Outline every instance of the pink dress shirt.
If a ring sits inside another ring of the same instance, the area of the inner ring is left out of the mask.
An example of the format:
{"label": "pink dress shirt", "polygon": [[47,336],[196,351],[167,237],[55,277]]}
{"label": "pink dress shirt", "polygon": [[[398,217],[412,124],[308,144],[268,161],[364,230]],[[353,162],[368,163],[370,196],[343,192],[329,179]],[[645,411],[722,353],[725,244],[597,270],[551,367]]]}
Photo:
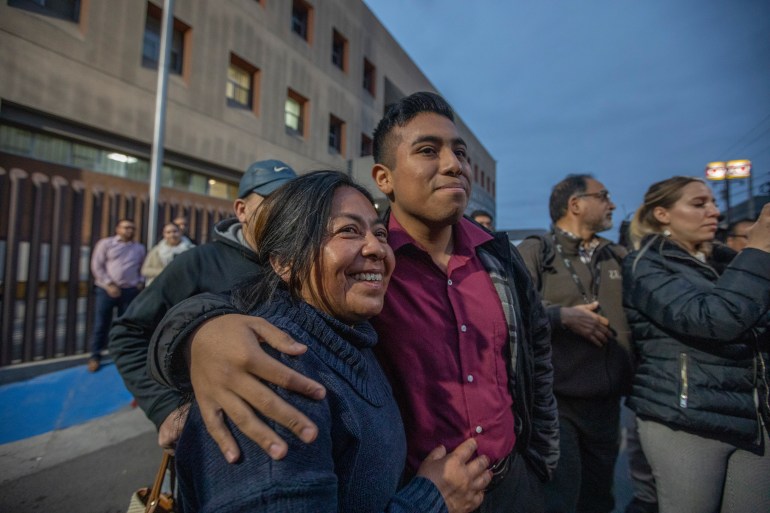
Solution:
{"label": "pink dress shirt", "polygon": [[502,305],[490,279],[475,251],[478,246],[493,238],[465,219],[454,226],[454,251],[445,274],[390,214],[388,240],[396,255],[396,266],[387,292],[383,312],[372,321],[381,339],[375,349],[389,379],[402,413],[408,445],[407,468],[413,473],[430,451],[441,443],[450,451],[469,437],[477,438],[479,454],[485,454],[494,462],[508,455],[515,445],[513,402],[508,386],[508,332]]}

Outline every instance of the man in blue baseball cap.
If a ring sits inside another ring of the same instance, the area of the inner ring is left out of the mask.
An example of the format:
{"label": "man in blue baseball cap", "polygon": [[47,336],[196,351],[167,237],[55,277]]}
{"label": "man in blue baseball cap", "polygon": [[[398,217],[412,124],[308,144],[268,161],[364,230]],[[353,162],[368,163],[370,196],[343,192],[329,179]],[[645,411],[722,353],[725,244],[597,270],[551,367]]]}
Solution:
{"label": "man in blue baseball cap", "polygon": [[255,193],[263,197],[267,197],[279,187],[296,177],[295,172],[284,162],[277,160],[267,160],[263,161],[258,161],[250,165],[241,179],[239,185],[238,198],[242,199],[252,193]]}
{"label": "man in blue baseball cap", "polygon": [[232,203],[235,217],[221,221],[215,226],[211,242],[193,248],[175,258],[132,303],[124,315],[114,323],[110,332],[109,349],[128,389],[147,416],[159,430],[158,444],[168,449],[174,446],[186,418],[186,409],[180,409],[181,396],[178,392],[162,386],[149,377],[146,370],[147,353],[150,339],[157,324],[172,306],[199,293],[228,291],[237,283],[257,271],[257,263],[253,245],[244,229],[251,221],[253,213],[262,201],[281,186],[297,176],[288,164],[278,160],[262,160],[250,165],[240,180],[237,199]]}

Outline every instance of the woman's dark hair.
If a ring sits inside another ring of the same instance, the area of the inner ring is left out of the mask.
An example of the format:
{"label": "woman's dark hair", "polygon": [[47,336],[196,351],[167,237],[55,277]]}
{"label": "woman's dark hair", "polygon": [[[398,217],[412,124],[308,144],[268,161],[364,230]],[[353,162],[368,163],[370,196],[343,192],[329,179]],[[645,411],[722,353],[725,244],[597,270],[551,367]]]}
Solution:
{"label": "woman's dark hair", "polygon": [[[323,243],[329,232],[329,222],[335,191],[342,187],[350,187],[360,192],[373,204],[374,200],[368,191],[356,183],[347,175],[337,171],[321,170],[308,173],[292,180],[273,192],[256,210],[253,221],[249,224],[261,270],[257,277],[237,287],[233,292],[233,299],[236,306],[245,311],[252,310],[255,306],[268,302],[279,287],[285,287],[293,299],[300,299],[303,284],[310,283],[313,264],[319,260]],[[316,299],[321,305],[324,301],[322,297]],[[275,269],[279,269],[283,276],[279,275]],[[321,280],[315,277],[319,286]]]}

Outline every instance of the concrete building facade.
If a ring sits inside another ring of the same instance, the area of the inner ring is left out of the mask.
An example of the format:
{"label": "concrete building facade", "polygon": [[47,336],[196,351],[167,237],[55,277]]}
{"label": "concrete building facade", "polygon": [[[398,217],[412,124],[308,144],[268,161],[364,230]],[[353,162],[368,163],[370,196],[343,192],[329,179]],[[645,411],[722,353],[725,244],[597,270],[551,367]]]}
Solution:
{"label": "concrete building facade", "polygon": [[[300,171],[321,168],[350,170],[362,184],[369,186],[371,132],[388,104],[406,94],[436,89],[361,0],[193,0],[175,2],[173,43],[167,107],[165,147],[170,165],[231,184],[236,183],[240,174],[254,159],[273,158],[284,160]],[[50,117],[60,122],[59,132],[77,141],[82,127],[102,132],[101,145],[115,137],[111,148],[131,158],[149,158],[155,106],[157,47],[162,4],[137,0],[57,2],[76,6],[73,16],[25,7],[39,2],[12,0],[0,4],[0,73],[0,120],[20,124],[32,114],[40,120]],[[494,213],[495,161],[460,118],[458,123],[468,144],[474,173],[474,192],[470,208],[483,208]],[[213,195],[231,200],[231,193],[216,190]],[[293,130],[286,125],[298,121]]]}
{"label": "concrete building facade", "polygon": [[[86,352],[93,286],[88,267],[90,249],[99,238],[110,235],[118,219],[132,217],[140,228],[137,235],[147,244],[150,170],[163,2],[142,0],[4,0],[0,7],[0,367]],[[382,210],[387,203],[370,180],[372,131],[389,104],[418,90],[437,90],[361,0],[178,0],[174,6],[164,148],[157,234],[162,224],[181,214],[189,217],[193,237],[205,243],[214,223],[230,214],[240,176],[252,161],[271,158],[283,160],[300,172],[322,168],[344,170],[373,192]],[[473,175],[473,191],[468,211],[481,208],[495,215],[495,161],[458,115],[457,124],[468,145]]]}

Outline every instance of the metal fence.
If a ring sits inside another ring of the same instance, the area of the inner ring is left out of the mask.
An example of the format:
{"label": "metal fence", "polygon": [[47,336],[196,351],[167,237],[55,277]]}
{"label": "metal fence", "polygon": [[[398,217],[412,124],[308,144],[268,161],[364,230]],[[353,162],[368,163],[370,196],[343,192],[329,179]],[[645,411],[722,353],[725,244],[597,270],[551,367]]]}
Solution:
{"label": "metal fence", "polygon": [[[79,354],[87,352],[92,320],[89,314],[93,305],[93,279],[90,273],[90,250],[100,238],[111,235],[119,218],[132,218],[137,225],[139,241],[145,243],[148,214],[147,185],[126,180],[105,179],[111,186],[102,187],[94,183],[101,180],[78,180],[51,173],[29,172],[19,168],[4,169],[0,167],[0,368],[16,364]],[[205,242],[211,229],[216,222],[232,214],[226,201],[216,200],[201,204],[191,204],[188,198],[167,190],[161,192],[157,230],[179,214],[190,218],[191,236],[201,243]]]}

